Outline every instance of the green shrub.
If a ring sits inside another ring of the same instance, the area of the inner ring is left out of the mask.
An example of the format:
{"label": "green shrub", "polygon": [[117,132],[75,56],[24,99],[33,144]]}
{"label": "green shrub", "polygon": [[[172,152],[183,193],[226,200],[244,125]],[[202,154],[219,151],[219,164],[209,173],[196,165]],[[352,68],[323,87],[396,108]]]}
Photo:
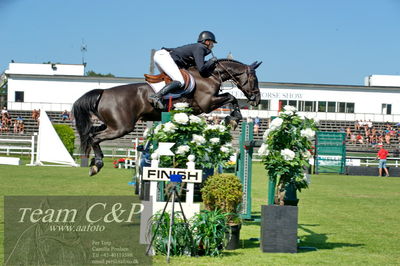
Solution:
{"label": "green shrub", "polygon": [[238,223],[237,215],[240,203],[242,202],[242,198],[243,194],[242,189],[242,185],[238,177],[234,175],[230,174],[215,174],[217,175],[210,176],[205,183],[204,187],[201,189],[202,197],[205,207],[209,210],[214,210],[218,209],[225,213],[230,214],[228,217],[228,223]]}
{"label": "green shrub", "polygon": [[191,219],[194,245],[198,255],[218,256],[222,254],[223,249],[226,245],[226,233],[228,230],[226,215],[221,212],[221,211],[217,209],[212,211],[204,210],[197,214]]}
{"label": "green shrub", "polygon": [[66,125],[54,125],[54,127],[57,133],[67,150],[71,155],[72,157],[74,150],[75,134],[73,130],[70,126]]}
{"label": "green shrub", "polygon": [[[188,224],[185,224],[182,216],[180,212],[175,212],[175,217],[174,222],[172,227],[171,240],[171,244],[170,255],[193,255],[193,243],[192,232]],[[154,214],[150,220],[151,229],[152,235],[156,234],[155,235],[153,243],[153,247],[156,252],[167,256],[168,244],[168,240],[170,224],[170,214],[166,212],[161,217],[161,212],[157,212],[159,213]]]}
{"label": "green shrub", "polygon": [[[196,255],[216,256],[220,256],[226,244],[226,232],[229,230],[226,222],[226,215],[218,210],[211,211],[203,210],[201,212],[192,217],[188,224],[184,223],[183,215],[179,212],[176,212],[171,234],[171,244],[170,255],[176,256],[185,255],[198,256]],[[170,214],[166,212],[161,217],[161,212],[157,212],[150,220],[150,225],[151,231],[154,236],[153,244],[152,246],[157,254],[167,255],[168,247],[168,242],[170,223]]]}

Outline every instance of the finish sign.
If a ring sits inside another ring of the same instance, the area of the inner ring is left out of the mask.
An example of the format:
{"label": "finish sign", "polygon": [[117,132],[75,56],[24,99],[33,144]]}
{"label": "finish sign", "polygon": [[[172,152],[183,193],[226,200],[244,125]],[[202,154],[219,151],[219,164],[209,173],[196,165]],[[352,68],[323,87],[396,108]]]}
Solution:
{"label": "finish sign", "polygon": [[170,180],[169,176],[174,174],[181,175],[182,175],[182,182],[191,183],[201,183],[202,181],[202,170],[194,170],[174,168],[160,168],[144,167],[143,170],[143,180],[148,181],[170,181]]}

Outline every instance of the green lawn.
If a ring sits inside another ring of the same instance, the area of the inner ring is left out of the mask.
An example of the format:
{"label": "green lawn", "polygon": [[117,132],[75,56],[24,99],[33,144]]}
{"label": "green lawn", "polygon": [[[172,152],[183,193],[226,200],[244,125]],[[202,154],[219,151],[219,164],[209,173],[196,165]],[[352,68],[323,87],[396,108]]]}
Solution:
{"label": "green lawn", "polygon": [[[400,206],[398,202],[400,195],[400,178],[388,178],[330,175],[312,175],[312,182],[309,189],[299,194],[299,236],[301,240],[300,246],[317,248],[317,251],[304,250],[296,254],[274,254],[261,252],[258,241],[250,241],[251,238],[258,238],[260,234],[260,222],[246,222],[241,231],[242,248],[237,250],[224,252],[224,256],[218,258],[204,257],[199,258],[181,257],[173,257],[170,265],[311,265],[320,264],[343,265],[391,265],[400,264]],[[130,195],[134,196],[132,187],[127,184],[131,179],[131,171],[123,169],[113,169],[109,159],[105,167],[100,174],[94,177],[88,177],[88,168],[40,167],[14,166],[0,166],[0,190],[2,195]],[[267,196],[267,183],[266,174],[261,164],[255,164],[253,171],[253,185],[252,198],[253,212],[256,216],[260,214],[260,205],[266,204]],[[4,226],[3,211],[4,205],[2,197],[0,204],[0,261],[3,261],[3,236]],[[155,265],[165,264],[165,257],[157,256],[154,260]]]}

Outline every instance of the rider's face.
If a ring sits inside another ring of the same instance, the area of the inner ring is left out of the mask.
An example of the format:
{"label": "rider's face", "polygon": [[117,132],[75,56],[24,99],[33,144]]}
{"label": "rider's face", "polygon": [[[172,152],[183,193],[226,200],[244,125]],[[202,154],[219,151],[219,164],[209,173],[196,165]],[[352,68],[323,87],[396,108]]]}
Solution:
{"label": "rider's face", "polygon": [[207,48],[211,50],[214,46],[214,42],[211,40],[206,40],[205,43],[207,47]]}

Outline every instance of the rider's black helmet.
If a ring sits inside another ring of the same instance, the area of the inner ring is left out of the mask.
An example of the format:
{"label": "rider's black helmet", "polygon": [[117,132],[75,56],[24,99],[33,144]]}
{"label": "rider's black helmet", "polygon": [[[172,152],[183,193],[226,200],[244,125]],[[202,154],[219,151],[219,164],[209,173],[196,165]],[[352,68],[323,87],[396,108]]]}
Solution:
{"label": "rider's black helmet", "polygon": [[198,38],[198,42],[201,43],[205,42],[206,40],[210,40],[214,42],[214,43],[218,43],[217,42],[215,38],[215,36],[212,32],[208,31],[204,31],[200,33]]}

